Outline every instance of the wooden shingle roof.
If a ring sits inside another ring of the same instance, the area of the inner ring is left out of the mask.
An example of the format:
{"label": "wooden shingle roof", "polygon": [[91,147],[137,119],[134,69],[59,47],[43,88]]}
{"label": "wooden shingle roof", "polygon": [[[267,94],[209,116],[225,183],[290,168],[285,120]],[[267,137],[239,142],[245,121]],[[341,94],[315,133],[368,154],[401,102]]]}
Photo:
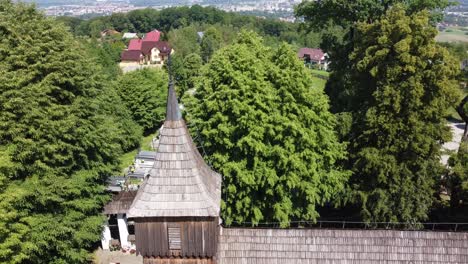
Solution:
{"label": "wooden shingle roof", "polygon": [[104,210],[104,214],[126,214],[135,197],[137,193],[136,191],[122,191],[117,194],[113,196],[112,201],[105,205]]}
{"label": "wooden shingle roof", "polygon": [[150,176],[142,185],[126,217],[138,218],[145,217],[219,217],[221,194],[221,177],[207,165],[198,151],[181,116],[175,92],[171,82],[168,95],[166,120],[160,133],[160,140],[153,167],[150,171]]}
{"label": "wooden shingle roof", "polygon": [[366,263],[424,264],[433,263],[468,263],[468,233],[413,231],[369,230],[281,229],[254,229],[222,228],[218,250],[218,264],[265,264],[275,263],[280,264],[293,263],[297,264],[324,263]]}

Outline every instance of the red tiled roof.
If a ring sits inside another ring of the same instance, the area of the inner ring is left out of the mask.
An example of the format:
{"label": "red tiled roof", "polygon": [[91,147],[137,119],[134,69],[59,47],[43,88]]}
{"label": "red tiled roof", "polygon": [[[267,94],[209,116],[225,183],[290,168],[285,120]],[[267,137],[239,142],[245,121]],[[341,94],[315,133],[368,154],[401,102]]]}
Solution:
{"label": "red tiled roof", "polygon": [[141,53],[142,51],[143,55],[150,55],[151,51],[156,45],[157,42],[155,41],[143,41],[141,48]]}
{"label": "red tiled roof", "polygon": [[154,30],[152,31],[147,33],[143,39],[143,41],[150,41],[155,42],[160,40],[160,34],[161,34],[158,30]]}
{"label": "red tiled roof", "polygon": [[298,57],[302,59],[306,55],[308,55],[309,56],[311,60],[318,61],[322,60],[325,54],[321,49],[315,48],[301,48],[298,53]]}
{"label": "red tiled roof", "polygon": [[136,50],[123,50],[121,54],[121,61],[135,61],[139,62],[142,56],[143,56],[141,52],[142,51]]}
{"label": "red tiled roof", "polygon": [[169,55],[172,49],[169,43],[165,41],[159,41],[156,44],[156,48],[164,55]]}
{"label": "red tiled roof", "polygon": [[171,47],[168,42],[162,41],[143,41],[141,49],[142,54],[146,56],[146,55],[150,55],[151,51],[153,48],[157,48],[163,56],[164,55],[168,55],[171,51]]}
{"label": "red tiled roof", "polygon": [[142,42],[143,43],[141,39],[131,39],[128,46],[128,50],[141,50],[142,46]]}

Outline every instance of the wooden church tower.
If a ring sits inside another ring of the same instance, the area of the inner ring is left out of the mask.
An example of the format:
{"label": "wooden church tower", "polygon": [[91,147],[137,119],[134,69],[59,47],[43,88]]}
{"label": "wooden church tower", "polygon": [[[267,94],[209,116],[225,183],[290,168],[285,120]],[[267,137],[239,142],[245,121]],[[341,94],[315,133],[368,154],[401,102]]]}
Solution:
{"label": "wooden church tower", "polygon": [[169,90],[167,100],[166,119],[160,133],[160,139],[154,164],[149,176],[141,186],[126,216],[133,219],[135,224],[135,236],[137,253],[143,256],[145,264],[183,264],[187,263],[208,264],[217,263],[215,258],[217,251],[221,194],[221,176],[213,171],[205,162],[195,146],[180,112],[172,80],[169,84]]}

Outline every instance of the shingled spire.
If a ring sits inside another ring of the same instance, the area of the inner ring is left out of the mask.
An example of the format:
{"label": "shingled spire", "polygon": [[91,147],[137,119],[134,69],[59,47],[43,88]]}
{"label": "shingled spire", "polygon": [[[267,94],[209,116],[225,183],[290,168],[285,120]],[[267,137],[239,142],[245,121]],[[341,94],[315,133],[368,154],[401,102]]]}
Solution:
{"label": "shingled spire", "polygon": [[[177,97],[175,92],[173,78],[171,73],[169,70],[169,87],[167,99],[166,116],[166,121],[174,121],[181,120],[181,115],[179,106],[177,101]],[[168,67],[170,68],[171,63],[170,60],[170,56],[169,58]]]}
{"label": "shingled spire", "polygon": [[220,212],[221,184],[221,177],[206,164],[192,140],[184,120],[181,116],[173,83],[172,77],[170,74],[169,89],[167,100],[166,120],[160,133],[160,138],[154,165],[150,172],[149,178],[142,184],[127,216],[130,218],[153,217],[218,217]]}

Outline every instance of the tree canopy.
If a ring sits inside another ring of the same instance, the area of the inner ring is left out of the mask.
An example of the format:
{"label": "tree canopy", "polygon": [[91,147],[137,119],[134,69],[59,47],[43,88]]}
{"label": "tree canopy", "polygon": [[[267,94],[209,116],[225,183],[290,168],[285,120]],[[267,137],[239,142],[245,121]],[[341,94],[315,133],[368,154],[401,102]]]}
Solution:
{"label": "tree canopy", "polygon": [[206,62],[209,61],[214,52],[220,48],[221,46],[221,37],[220,32],[218,32],[216,28],[212,27],[209,27],[205,32],[200,44],[201,48],[201,55],[202,59]]}
{"label": "tree canopy", "polygon": [[322,1],[304,1],[298,5],[295,11],[297,16],[304,18],[305,24],[310,30],[323,31],[324,35],[322,38],[321,48],[328,54],[330,61],[330,69],[332,73],[326,88],[326,92],[330,97],[333,112],[344,112],[353,111],[352,107],[353,99],[348,98],[354,94],[355,87],[350,85],[349,78],[352,71],[349,56],[353,51],[356,38],[355,34],[357,23],[362,22],[372,23],[378,20],[394,5],[398,5],[410,14],[423,10],[431,10],[431,22],[441,21],[441,12],[444,8],[454,3],[447,0],[388,0],[384,1],[364,0],[351,1],[343,0],[324,0]]}
{"label": "tree canopy", "polygon": [[118,155],[125,150],[137,146],[141,133],[120,101],[114,90],[106,84],[100,68],[90,64],[88,55],[82,52],[83,47],[77,43],[62,25],[38,12],[30,5],[13,3],[7,0],[0,0],[0,70],[0,216],[0,263],[83,263],[89,260],[89,250],[100,237],[102,221],[101,210],[108,197],[103,191],[106,178],[118,164]]}
{"label": "tree canopy", "polygon": [[311,79],[305,67],[297,60],[295,52],[286,44],[274,51],[264,46],[262,39],[252,33],[243,32],[239,35],[236,43],[221,49],[203,69],[199,81],[195,86],[195,95],[186,100],[189,113],[189,121],[197,127],[203,139],[205,149],[214,168],[224,176],[223,199],[223,218],[228,225],[249,222],[253,225],[266,221],[276,221],[287,227],[290,221],[297,219],[306,220],[315,220],[318,216],[316,207],[330,200],[332,196],[342,189],[348,175],[335,164],[345,157],[344,145],[339,143],[334,131],[335,119],[328,109],[328,101],[322,90],[311,87]]}
{"label": "tree canopy", "polygon": [[165,117],[166,108],[167,88],[168,77],[165,71],[157,69],[146,69],[134,71],[123,75],[119,77],[117,87],[118,93],[122,99],[124,105],[129,109],[134,120],[146,131],[151,131],[160,126]]}
{"label": "tree canopy", "polygon": [[445,49],[436,44],[434,38],[437,32],[430,24],[428,11],[421,11],[408,16],[403,8],[398,5],[388,10],[386,15],[373,23],[359,22],[357,27],[354,49],[350,56],[351,74],[348,82],[355,92],[349,100],[354,100],[353,123],[349,134],[351,162],[354,174],[352,183],[362,207],[362,216],[369,221],[385,221],[414,223],[427,219],[428,213],[438,189],[436,184],[442,174],[440,166],[440,153],[441,143],[449,140],[451,136],[446,124],[446,118],[449,108],[457,102],[460,95],[458,85],[455,80],[459,70],[458,65]]}

